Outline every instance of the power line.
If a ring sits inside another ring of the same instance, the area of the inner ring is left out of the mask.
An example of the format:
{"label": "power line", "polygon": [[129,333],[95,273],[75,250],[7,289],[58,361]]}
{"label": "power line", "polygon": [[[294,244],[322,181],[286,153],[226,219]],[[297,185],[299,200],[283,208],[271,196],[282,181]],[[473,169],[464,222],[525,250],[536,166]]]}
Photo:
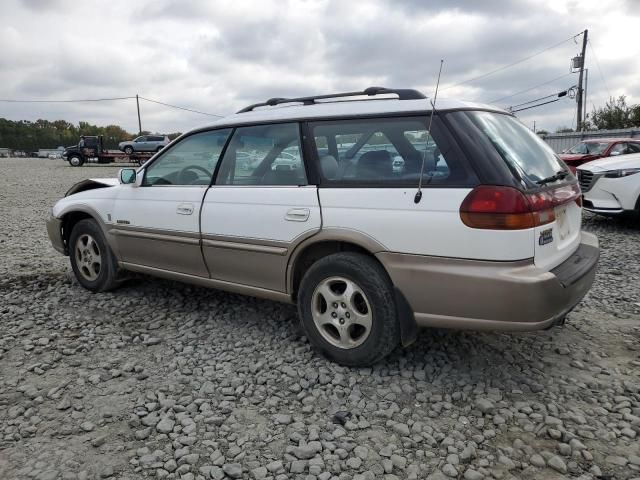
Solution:
{"label": "power line", "polygon": [[223,118],[223,115],[214,114],[200,111],[184,107],[174,105],[147,98],[140,96],[139,98],[146,101],[162,105],[169,107],[187,111],[200,114],[205,115],[221,118]]}
{"label": "power line", "polygon": [[442,89],[448,89],[484,78],[519,64],[557,47],[567,42],[576,38],[577,36],[582,35],[583,31],[568,38],[535,53],[516,61],[480,75],[458,83],[444,88]]}
{"label": "power line", "polygon": [[[557,97],[563,97],[567,95],[568,91],[569,90],[564,90],[555,93],[526,102],[523,103],[510,106],[509,109],[512,110],[513,108],[522,106],[537,102],[541,100],[544,100],[548,98]],[[563,94],[565,95],[560,95]]]}
{"label": "power line", "polygon": [[90,102],[94,102],[111,101],[120,100],[135,99],[135,96],[128,96],[126,97],[98,98],[94,99],[76,99],[54,100],[34,100],[12,99],[0,99],[0,102],[11,103],[69,103]]}
{"label": "power line", "polygon": [[562,98],[557,98],[553,100],[552,100],[542,103],[534,105],[528,107],[520,108],[522,109],[511,110],[512,112],[513,113],[534,108],[541,106],[559,101]]}
{"label": "power line", "polygon": [[602,80],[608,93],[609,97],[611,97],[611,94],[608,85],[604,76],[594,48],[590,39],[589,38],[588,43],[590,48],[596,62],[596,64]]}
{"label": "power line", "polygon": [[520,94],[528,92],[535,89],[549,84],[555,81],[570,75],[574,74],[570,72],[545,82],[536,85],[526,89],[506,96],[496,99],[490,101],[489,103],[493,103],[497,102],[520,95]]}

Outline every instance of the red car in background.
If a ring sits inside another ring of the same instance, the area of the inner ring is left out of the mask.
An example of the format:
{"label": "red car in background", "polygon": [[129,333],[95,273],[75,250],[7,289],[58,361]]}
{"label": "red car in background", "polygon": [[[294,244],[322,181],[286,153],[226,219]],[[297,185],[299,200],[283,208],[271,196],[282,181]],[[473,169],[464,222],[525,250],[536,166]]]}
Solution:
{"label": "red car in background", "polygon": [[562,152],[559,156],[567,165],[574,174],[576,173],[576,167],[593,160],[605,157],[620,155],[631,153],[640,153],[640,139],[624,138],[616,138],[612,139],[591,139],[585,140]]}

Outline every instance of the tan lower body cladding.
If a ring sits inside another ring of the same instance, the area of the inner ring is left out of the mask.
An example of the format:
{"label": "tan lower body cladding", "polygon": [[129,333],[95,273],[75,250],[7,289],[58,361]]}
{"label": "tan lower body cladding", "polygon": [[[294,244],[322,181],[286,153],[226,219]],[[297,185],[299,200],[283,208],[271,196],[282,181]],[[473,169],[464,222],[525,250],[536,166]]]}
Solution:
{"label": "tan lower body cladding", "polygon": [[[506,330],[521,331],[542,329],[550,326],[574,307],[588,291],[595,277],[595,263],[570,285],[564,286],[554,273],[538,269],[531,260],[512,262],[493,262],[412,255],[384,252],[375,254],[388,272],[394,284],[405,296],[414,313],[418,326],[478,330]],[[583,232],[582,243],[596,247],[598,243],[595,236]]]}

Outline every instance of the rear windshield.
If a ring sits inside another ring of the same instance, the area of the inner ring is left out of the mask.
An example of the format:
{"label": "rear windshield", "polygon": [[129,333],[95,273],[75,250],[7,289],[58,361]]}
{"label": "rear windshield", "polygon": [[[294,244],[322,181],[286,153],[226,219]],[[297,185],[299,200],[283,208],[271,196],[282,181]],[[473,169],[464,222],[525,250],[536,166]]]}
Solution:
{"label": "rear windshield", "polygon": [[555,174],[559,171],[566,168],[549,146],[535,134],[514,117],[504,114],[480,111],[468,112],[472,120],[476,125],[487,137],[511,169],[517,171],[520,177],[528,180],[534,183]]}
{"label": "rear windshield", "polygon": [[568,150],[566,153],[575,154],[601,154],[606,149],[609,144],[605,142],[582,142],[577,144]]}

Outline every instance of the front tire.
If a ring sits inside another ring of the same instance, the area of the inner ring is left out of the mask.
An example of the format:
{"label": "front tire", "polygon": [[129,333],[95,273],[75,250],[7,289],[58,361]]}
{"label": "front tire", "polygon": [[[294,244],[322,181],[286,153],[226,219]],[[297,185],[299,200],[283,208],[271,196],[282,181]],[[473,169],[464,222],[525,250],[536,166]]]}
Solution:
{"label": "front tire", "polygon": [[84,160],[81,156],[77,155],[72,155],[68,160],[69,164],[74,167],[78,167],[83,165],[84,164]]}
{"label": "front tire", "polygon": [[314,263],[307,271],[301,281],[298,298],[298,308],[302,327],[313,346],[329,359],[343,365],[352,366],[369,366],[382,359],[394,350],[399,343],[400,331],[392,283],[383,268],[371,257],[359,253],[346,252],[329,255]]}
{"label": "front tire", "polygon": [[128,155],[132,155],[134,151],[132,147],[130,146],[126,146],[124,149],[124,153]]}
{"label": "front tire", "polygon": [[69,239],[69,254],[72,268],[79,283],[85,288],[93,292],[102,292],[110,290],[117,286],[117,276],[118,270],[116,258],[111,250],[99,225],[92,219],[83,219],[74,226]]}

